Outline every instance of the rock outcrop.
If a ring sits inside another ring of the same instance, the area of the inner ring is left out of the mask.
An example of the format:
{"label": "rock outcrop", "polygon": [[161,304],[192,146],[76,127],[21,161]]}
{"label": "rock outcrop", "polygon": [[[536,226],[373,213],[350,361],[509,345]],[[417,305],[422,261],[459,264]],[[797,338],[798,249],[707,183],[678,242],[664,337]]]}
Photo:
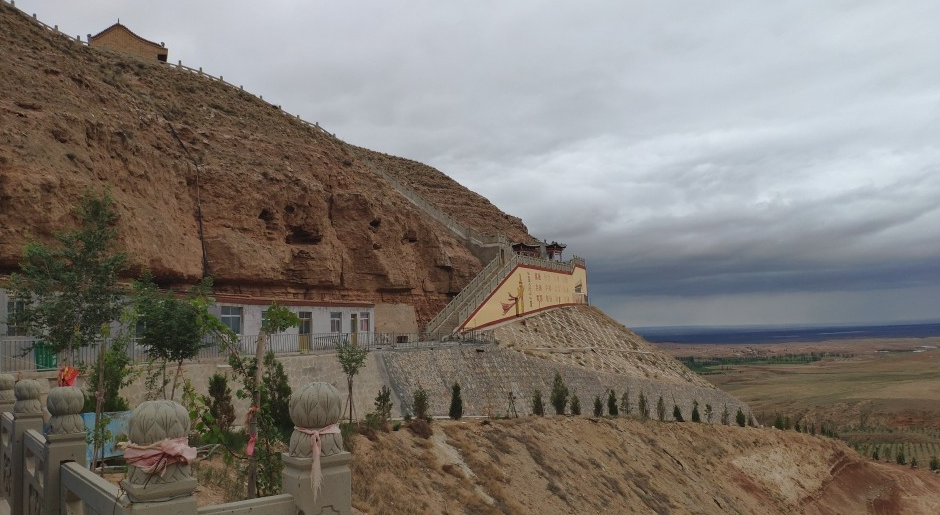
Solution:
{"label": "rock outcrop", "polygon": [[72,210],[83,192],[109,190],[117,202],[120,244],[139,269],[149,268],[163,286],[183,286],[211,274],[220,292],[328,300],[364,300],[412,305],[424,321],[445,304],[449,294],[460,290],[483,266],[459,237],[424,215],[394,190],[363,161],[368,160],[423,194],[442,210],[483,233],[501,232],[515,239],[531,238],[523,224],[438,171],[421,164],[350,146],[325,132],[309,126],[249,94],[215,80],[158,62],[146,62],[91,49],[38,26],[11,6],[0,4],[0,142],[0,276],[14,271],[29,239],[44,240],[72,224]]}

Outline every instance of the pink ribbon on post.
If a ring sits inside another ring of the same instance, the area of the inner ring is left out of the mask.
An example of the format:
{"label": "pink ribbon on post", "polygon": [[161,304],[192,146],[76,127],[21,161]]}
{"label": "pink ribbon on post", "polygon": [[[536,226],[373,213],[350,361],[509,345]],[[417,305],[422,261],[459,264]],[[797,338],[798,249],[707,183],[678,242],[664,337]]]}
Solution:
{"label": "pink ribbon on post", "polygon": [[128,464],[138,467],[147,474],[158,474],[162,476],[169,465],[177,463],[187,464],[191,461],[196,459],[197,453],[196,449],[188,445],[188,438],[182,437],[173,439],[165,439],[150,445],[143,446],[127,442],[118,443],[118,447],[122,449],[125,460]]}
{"label": "pink ribbon on post", "polygon": [[313,491],[313,497],[316,498],[320,489],[322,477],[320,463],[320,455],[322,451],[322,446],[321,435],[332,434],[340,434],[341,432],[337,422],[331,425],[317,430],[307,428],[295,427],[294,429],[304,434],[310,435],[311,439],[312,456],[311,479],[311,484]]}

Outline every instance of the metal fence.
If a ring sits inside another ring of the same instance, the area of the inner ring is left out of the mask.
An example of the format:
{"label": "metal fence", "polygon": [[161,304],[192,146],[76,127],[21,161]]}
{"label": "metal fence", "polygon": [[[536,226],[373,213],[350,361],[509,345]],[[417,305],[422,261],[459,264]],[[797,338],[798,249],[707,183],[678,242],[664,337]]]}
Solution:
{"label": "metal fence", "polygon": [[[367,350],[400,350],[459,345],[477,345],[496,342],[491,332],[477,331],[463,334],[383,333],[372,333],[277,334],[267,335],[266,350],[279,355],[287,355],[334,351],[339,343],[353,343]],[[10,337],[0,336],[0,372],[56,370],[65,356],[53,354],[41,339],[26,337]],[[217,339],[207,339],[194,362],[226,359],[228,355],[228,346]],[[72,355],[74,364],[92,364],[98,359],[102,343],[113,344],[116,339],[74,349]],[[126,352],[133,362],[139,364],[147,362],[149,358],[147,348],[141,341],[131,340],[125,344]],[[254,356],[257,346],[258,335],[238,335],[233,343],[241,355]]]}

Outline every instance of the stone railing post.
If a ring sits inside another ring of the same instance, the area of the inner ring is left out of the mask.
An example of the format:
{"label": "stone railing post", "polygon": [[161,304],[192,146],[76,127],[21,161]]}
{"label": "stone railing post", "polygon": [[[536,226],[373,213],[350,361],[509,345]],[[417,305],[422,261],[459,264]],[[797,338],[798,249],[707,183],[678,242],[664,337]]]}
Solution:
{"label": "stone railing post", "polygon": [[78,387],[54,387],[47,396],[47,408],[51,415],[43,459],[45,466],[43,473],[44,484],[42,506],[44,507],[42,515],[58,515],[60,496],[60,465],[66,462],[75,462],[83,466],[87,465],[84,423],[80,414],[84,403],[84,395]]}
{"label": "stone railing post", "polygon": [[15,401],[14,389],[15,381],[15,377],[10,374],[0,374],[0,413],[7,412],[12,412]]}
{"label": "stone railing post", "polygon": [[24,380],[19,382],[14,386],[15,402],[13,412],[13,428],[11,436],[13,455],[11,471],[12,475],[11,490],[9,500],[12,515],[26,513],[24,501],[24,457],[25,453],[24,434],[30,429],[42,432],[43,416],[40,400],[40,384],[34,380]]}
{"label": "stone railing post", "polygon": [[[7,498],[7,492],[12,490],[12,461],[9,459],[10,443],[9,439],[10,435],[6,433],[10,429],[0,420],[0,433],[3,433],[4,440],[0,443],[0,498]],[[12,413],[15,400],[14,392],[15,378],[9,374],[0,374],[0,415],[5,421],[7,416],[12,417]]]}
{"label": "stone railing post", "polygon": [[[321,480],[320,491],[316,492],[312,483],[314,462],[313,455],[316,450],[313,437],[308,431],[326,429],[340,422],[342,407],[338,391],[329,383],[315,382],[303,386],[291,396],[289,407],[291,418],[296,427],[290,439],[289,452],[283,455],[284,468],[282,474],[283,492],[293,495],[298,512],[307,515],[348,515],[351,511],[351,475],[349,465],[351,454],[343,450],[343,442],[340,433],[320,434],[321,446],[319,463]],[[303,432],[297,429],[309,430]]]}
{"label": "stone railing post", "polygon": [[[127,475],[121,483],[131,502],[133,513],[146,513],[184,515],[195,515],[197,506],[194,492],[197,485],[196,479],[191,476],[191,466],[187,463],[175,463],[168,464],[162,475],[158,473],[151,474],[137,466],[129,465]],[[144,447],[179,438],[188,438],[190,422],[188,413],[184,407],[177,402],[165,400],[144,401],[133,411],[129,421],[128,436],[131,444]]]}

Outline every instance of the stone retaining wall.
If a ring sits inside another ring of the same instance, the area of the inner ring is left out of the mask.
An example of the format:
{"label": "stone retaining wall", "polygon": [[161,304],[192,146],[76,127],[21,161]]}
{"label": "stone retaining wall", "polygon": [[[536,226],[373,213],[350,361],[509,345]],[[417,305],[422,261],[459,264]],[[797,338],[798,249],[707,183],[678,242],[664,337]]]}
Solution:
{"label": "stone retaining wall", "polygon": [[516,351],[489,345],[483,347],[389,352],[376,353],[376,357],[383,362],[394,391],[407,409],[411,410],[411,393],[420,385],[429,392],[430,408],[433,415],[446,416],[449,408],[451,384],[460,383],[465,415],[503,416],[508,413],[510,392],[515,396],[515,407],[519,415],[531,414],[531,398],[534,390],[541,389],[547,415],[554,412],[549,400],[554,373],[560,372],[570,392],[579,395],[583,414],[591,414],[594,396],[599,394],[606,403],[606,390],[613,389],[619,398],[629,387],[631,404],[635,413],[640,392],[644,393],[650,405],[651,416],[656,417],[656,402],[661,395],[667,407],[667,419],[672,421],[673,403],[678,404],[686,420],[690,420],[693,402],[698,400],[703,421],[705,405],[710,403],[714,411],[712,422],[719,422],[723,408],[727,405],[732,421],[738,408],[751,415],[750,407],[729,394],[716,388],[680,384],[594,371],[580,367],[554,363]]}

